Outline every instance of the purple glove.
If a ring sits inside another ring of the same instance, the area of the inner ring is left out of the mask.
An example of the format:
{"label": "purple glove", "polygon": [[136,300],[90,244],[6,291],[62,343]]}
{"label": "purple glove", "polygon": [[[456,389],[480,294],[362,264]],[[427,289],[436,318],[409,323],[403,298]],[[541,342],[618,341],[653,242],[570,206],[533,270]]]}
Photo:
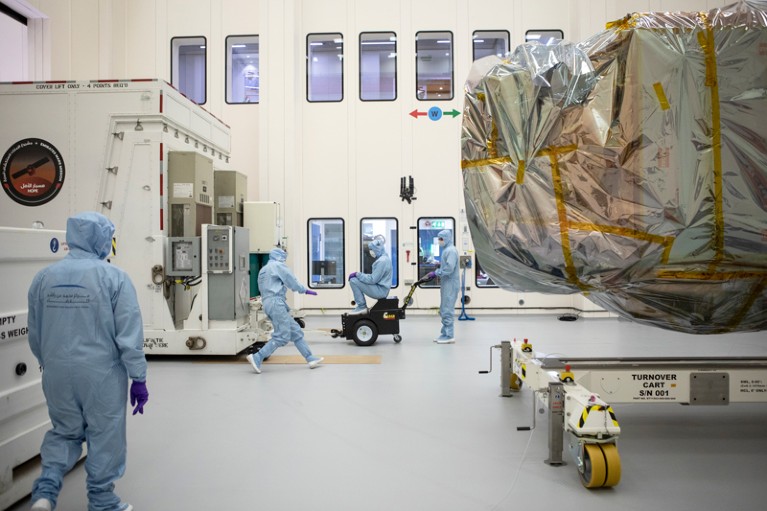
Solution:
{"label": "purple glove", "polygon": [[133,380],[130,389],[130,400],[131,406],[135,406],[133,412],[134,416],[137,412],[143,415],[143,407],[148,401],[149,394],[145,382]]}
{"label": "purple glove", "polygon": [[307,290],[305,294],[314,296],[318,295],[316,294],[318,293],[312,290]]}
{"label": "purple glove", "polygon": [[435,278],[436,277],[436,273],[433,271],[424,276],[425,280],[431,280]]}
{"label": "purple glove", "polygon": [[351,279],[356,277],[357,276],[357,272],[351,272],[348,277],[348,280],[352,280]]}

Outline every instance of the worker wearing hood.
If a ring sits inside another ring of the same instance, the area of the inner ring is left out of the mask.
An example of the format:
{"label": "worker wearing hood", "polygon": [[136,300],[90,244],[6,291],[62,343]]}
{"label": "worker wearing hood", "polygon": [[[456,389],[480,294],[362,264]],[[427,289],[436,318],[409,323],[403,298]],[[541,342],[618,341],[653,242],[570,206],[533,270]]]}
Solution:
{"label": "worker wearing hood", "polygon": [[285,262],[287,258],[287,252],[280,248],[275,248],[270,251],[269,261],[258,273],[258,284],[264,309],[273,326],[273,330],[270,341],[254,354],[250,354],[246,357],[256,373],[261,373],[261,364],[267,358],[278,348],[284,346],[290,341],[294,343],[300,354],[304,357],[310,368],[315,368],[322,362],[323,358],[314,356],[304,338],[303,331],[290,313],[290,309],[286,301],[286,294],[288,289],[302,294],[317,295],[315,291],[310,290],[300,283]]}
{"label": "worker wearing hood", "polygon": [[386,253],[386,248],[382,239],[375,239],[367,245],[371,256],[375,258],[370,274],[358,272],[352,272],[349,276],[349,283],[352,290],[356,307],[350,314],[359,314],[367,310],[366,296],[377,299],[381,299],[387,297],[392,285],[392,265],[390,257]]}
{"label": "worker wearing hood", "polygon": [[426,276],[432,278],[436,276],[440,278],[440,315],[442,324],[441,333],[434,341],[441,344],[454,343],[454,306],[460,290],[459,268],[459,259],[457,250],[453,243],[451,230],[443,230],[438,233],[438,239],[440,247],[440,267]]}
{"label": "worker wearing hood", "polygon": [[111,221],[99,213],[85,211],[68,219],[66,233],[69,252],[65,258],[42,270],[35,276],[28,292],[29,344],[42,369],[42,384],[53,428],[46,433],[41,448],[42,472],[32,488],[33,510],[49,511],[55,507],[64,476],[81,457],[83,441],[88,443],[88,454],[85,463],[89,511],[120,511],[133,509],[129,504],[122,503],[114,491],[114,482],[124,474],[126,459],[126,414],[128,378],[132,379],[130,394],[133,414],[142,413],[149,396],[145,383],[147,366],[143,350],[143,324],[134,286],[126,273],[104,260],[111,250],[114,227]]}

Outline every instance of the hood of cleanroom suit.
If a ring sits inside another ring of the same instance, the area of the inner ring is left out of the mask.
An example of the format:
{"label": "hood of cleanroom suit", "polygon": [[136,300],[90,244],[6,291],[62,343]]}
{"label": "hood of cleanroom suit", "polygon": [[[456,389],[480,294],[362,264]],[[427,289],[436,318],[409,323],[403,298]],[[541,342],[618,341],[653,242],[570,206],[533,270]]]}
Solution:
{"label": "hood of cleanroom suit", "polygon": [[390,291],[392,283],[393,270],[391,260],[386,251],[385,243],[379,238],[368,243],[368,247],[375,255],[375,259],[372,265],[370,274],[358,272],[356,276],[356,284],[352,285],[352,289],[355,294],[355,300],[358,304],[365,303],[363,295],[358,294],[361,292],[368,296],[378,299],[386,297]]}
{"label": "hood of cleanroom suit", "polygon": [[581,293],[606,310],[644,324],[695,334],[767,330],[767,145],[764,50],[767,45],[767,11],[764,3],[742,1],[706,12],[672,13],[635,13],[607,24],[606,30],[581,43],[522,44],[502,59],[491,55],[474,62],[466,84],[461,137],[461,166],[467,217],[475,250],[483,268],[497,285],[508,290],[560,294]]}
{"label": "hood of cleanroom suit", "polygon": [[143,350],[143,323],[134,287],[125,272],[103,260],[109,253],[115,226],[107,218],[97,213],[87,212],[68,218],[66,236],[69,252],[65,258],[43,269],[34,277],[28,293],[29,346],[43,369],[42,383],[51,420],[58,431],[65,431],[67,437],[47,434],[41,449],[45,462],[43,476],[50,467],[67,467],[81,455],[81,440],[87,436],[89,447],[86,462],[89,473],[98,474],[98,481],[88,481],[88,492],[94,496],[90,503],[102,509],[116,508],[120,500],[112,491],[114,481],[124,473],[126,449],[125,427],[128,387],[128,377],[141,381],[146,381],[146,362]]}
{"label": "hood of cleanroom suit", "polygon": [[369,249],[374,252],[376,258],[379,258],[385,251],[385,244],[379,239],[371,241],[368,245]]}
{"label": "hood of cleanroom suit", "polygon": [[285,262],[287,258],[287,253],[283,249],[279,248],[275,248],[270,251],[269,255],[271,260],[278,262]]}
{"label": "hood of cleanroom suit", "polygon": [[270,261],[259,271],[258,278],[258,286],[263,302],[275,298],[285,301],[286,297],[287,289],[304,294],[307,288],[300,283],[285,262],[288,254],[281,248],[275,248],[270,251]]}
{"label": "hood of cleanroom suit", "polygon": [[445,243],[443,248],[447,248],[453,244],[452,234],[450,230],[443,230],[438,233],[438,237],[443,239]]}
{"label": "hood of cleanroom suit", "polygon": [[94,254],[100,259],[104,259],[109,255],[111,248],[111,243],[115,228],[111,221],[102,215],[97,213],[89,212],[84,212],[67,219],[66,239],[71,253],[80,253],[80,257],[86,254]]}

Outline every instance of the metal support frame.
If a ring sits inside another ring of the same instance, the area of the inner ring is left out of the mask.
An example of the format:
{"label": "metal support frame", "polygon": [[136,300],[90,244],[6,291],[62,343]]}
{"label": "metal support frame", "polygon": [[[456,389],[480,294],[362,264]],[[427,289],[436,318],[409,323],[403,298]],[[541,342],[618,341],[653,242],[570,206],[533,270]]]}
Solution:
{"label": "metal support frame", "polygon": [[567,464],[562,459],[563,452],[564,436],[565,391],[563,382],[550,382],[548,388],[548,406],[549,418],[548,437],[549,457],[544,462],[550,465],[558,466]]}
{"label": "metal support frame", "polygon": [[502,341],[501,344],[501,392],[500,397],[512,397],[513,390],[511,386],[512,370],[512,353],[510,341]]}

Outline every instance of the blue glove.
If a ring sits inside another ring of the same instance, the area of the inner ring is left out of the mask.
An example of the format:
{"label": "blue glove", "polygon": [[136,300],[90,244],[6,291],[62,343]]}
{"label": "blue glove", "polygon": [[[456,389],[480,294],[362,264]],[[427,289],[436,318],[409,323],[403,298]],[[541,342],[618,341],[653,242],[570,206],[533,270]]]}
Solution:
{"label": "blue glove", "polygon": [[435,278],[436,277],[436,273],[433,271],[428,273],[424,278],[427,280],[431,280]]}
{"label": "blue glove", "polygon": [[351,279],[356,277],[357,276],[357,272],[351,272],[348,277],[348,280],[352,280]]}
{"label": "blue glove", "polygon": [[317,295],[317,292],[311,290],[307,290],[305,294],[315,296]]}
{"label": "blue glove", "polygon": [[133,413],[134,416],[137,412],[143,414],[143,407],[148,401],[149,394],[145,382],[133,380],[130,389],[130,400],[131,406],[135,406]]}

